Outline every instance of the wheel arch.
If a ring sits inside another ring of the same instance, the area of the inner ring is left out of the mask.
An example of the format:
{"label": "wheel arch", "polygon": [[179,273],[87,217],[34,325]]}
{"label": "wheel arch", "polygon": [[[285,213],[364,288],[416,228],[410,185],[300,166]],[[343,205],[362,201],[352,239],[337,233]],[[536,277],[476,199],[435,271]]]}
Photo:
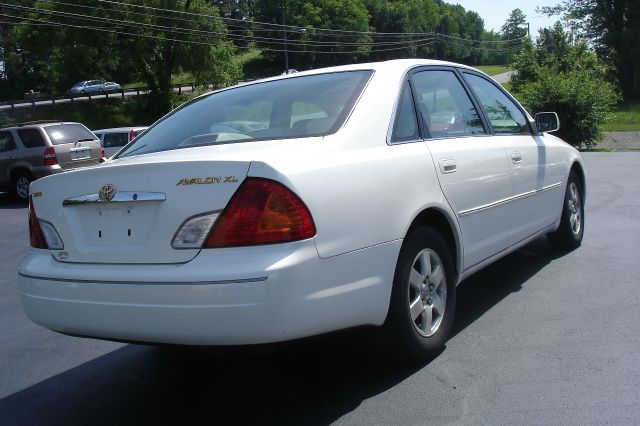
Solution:
{"label": "wheel arch", "polygon": [[442,209],[435,207],[428,207],[421,211],[413,220],[407,231],[405,238],[416,228],[420,226],[430,226],[436,229],[442,235],[446,242],[453,260],[455,271],[456,280],[460,277],[462,262],[462,243],[460,234],[458,228],[454,219]]}
{"label": "wheel arch", "polygon": [[28,176],[33,177],[33,174],[29,168],[23,165],[18,165],[14,167],[9,171],[9,176],[12,181],[18,174],[24,174]]}
{"label": "wheel arch", "polygon": [[583,205],[586,200],[586,176],[583,165],[579,161],[575,161],[572,165],[570,170],[570,174],[575,171],[578,177],[580,185],[582,199]]}

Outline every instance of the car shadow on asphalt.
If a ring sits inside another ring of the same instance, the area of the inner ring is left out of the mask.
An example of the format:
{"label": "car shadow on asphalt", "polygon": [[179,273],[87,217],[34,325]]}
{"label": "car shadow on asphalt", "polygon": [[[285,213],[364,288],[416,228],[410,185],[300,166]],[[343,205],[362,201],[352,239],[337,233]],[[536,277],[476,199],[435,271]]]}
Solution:
{"label": "car shadow on asphalt", "polygon": [[527,281],[552,261],[567,254],[568,252],[554,250],[547,241],[546,237],[539,237],[526,246],[490,265],[462,282],[457,289],[457,297],[456,316],[451,333],[451,337],[458,334],[489,310],[511,294],[520,291]]}
{"label": "car shadow on asphalt", "polygon": [[[244,350],[183,349],[137,345],[129,345],[59,374],[0,400],[0,417],[9,424],[45,424],[49,425],[182,423],[193,424],[237,423],[246,424],[328,424],[353,411],[364,401],[390,389],[422,369],[428,368],[429,363],[413,364],[385,358],[370,343],[372,330],[359,330],[273,347]],[[500,261],[460,285],[458,297],[458,315],[453,327],[454,336],[512,293],[519,291],[529,278],[555,258],[545,240],[540,240]]]}
{"label": "car shadow on asphalt", "polygon": [[12,197],[9,193],[0,192],[0,210],[5,209],[20,209],[28,207],[26,202],[18,201]]}

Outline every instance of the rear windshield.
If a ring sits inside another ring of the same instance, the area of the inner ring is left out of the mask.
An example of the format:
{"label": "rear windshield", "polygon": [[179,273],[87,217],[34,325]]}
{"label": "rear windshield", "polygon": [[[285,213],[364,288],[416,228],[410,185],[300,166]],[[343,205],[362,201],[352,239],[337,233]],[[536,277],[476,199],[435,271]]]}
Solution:
{"label": "rear windshield", "polygon": [[48,135],[53,145],[57,145],[71,143],[75,143],[79,141],[84,141],[97,140],[96,136],[89,130],[81,124],[63,124],[59,125],[46,126],[44,129]]}
{"label": "rear windshield", "polygon": [[120,153],[119,157],[197,146],[238,142],[322,136],[333,133],[343,124],[366,83],[372,75],[372,71],[350,71],[297,77],[242,86],[211,94],[188,103],[148,130]]}

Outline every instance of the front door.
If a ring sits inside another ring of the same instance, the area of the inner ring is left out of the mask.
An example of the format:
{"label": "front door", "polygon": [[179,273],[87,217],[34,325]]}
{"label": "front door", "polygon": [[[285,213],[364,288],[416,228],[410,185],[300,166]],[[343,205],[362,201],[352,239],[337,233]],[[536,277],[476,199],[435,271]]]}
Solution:
{"label": "front door", "polygon": [[546,146],[543,136],[534,136],[528,117],[495,83],[482,76],[470,73],[464,73],[465,78],[485,112],[495,135],[502,143],[507,153],[511,167],[513,184],[511,232],[508,245],[517,244],[552,224],[557,216],[557,206],[561,204],[561,198],[564,192],[561,175],[563,165],[554,160],[554,151]]}

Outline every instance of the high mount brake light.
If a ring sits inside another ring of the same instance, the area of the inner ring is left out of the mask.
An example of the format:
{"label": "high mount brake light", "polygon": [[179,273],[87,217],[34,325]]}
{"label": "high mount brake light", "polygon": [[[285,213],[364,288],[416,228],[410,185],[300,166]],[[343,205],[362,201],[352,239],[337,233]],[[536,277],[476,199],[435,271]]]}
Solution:
{"label": "high mount brake light", "polygon": [[217,220],[211,233],[204,244],[204,248],[209,248],[266,244],[295,241],[313,237],[316,232],[315,226],[310,211],[301,199],[283,184],[272,180],[261,178],[247,178],[233,196],[225,209]]}

